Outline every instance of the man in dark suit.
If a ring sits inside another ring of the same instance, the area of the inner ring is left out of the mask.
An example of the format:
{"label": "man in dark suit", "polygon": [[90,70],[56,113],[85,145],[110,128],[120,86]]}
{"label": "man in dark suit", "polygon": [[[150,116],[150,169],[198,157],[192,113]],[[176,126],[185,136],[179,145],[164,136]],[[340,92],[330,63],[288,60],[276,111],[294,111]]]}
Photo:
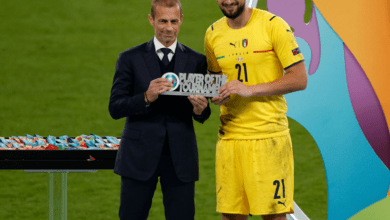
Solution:
{"label": "man in dark suit", "polygon": [[176,219],[185,220],[194,219],[195,212],[194,197],[195,182],[198,178],[198,153],[192,118],[201,123],[208,119],[211,112],[206,98],[202,96],[168,96],[160,94],[171,89],[173,85],[166,79],[161,77],[165,72],[184,73],[206,73],[207,67],[205,56],[177,42],[177,36],[182,20],[181,5],[179,0],[153,0],[149,20],[155,31],[155,37],[148,42],[129,49],[121,53],[118,58],[114,77],[109,106],[109,111],[113,119],[127,118],[121,137],[121,142],[116,158],[114,172],[121,176],[121,193],[119,215],[121,219],[143,220],[147,218],[152,203],[152,199],[159,177],[163,194],[166,220]]}

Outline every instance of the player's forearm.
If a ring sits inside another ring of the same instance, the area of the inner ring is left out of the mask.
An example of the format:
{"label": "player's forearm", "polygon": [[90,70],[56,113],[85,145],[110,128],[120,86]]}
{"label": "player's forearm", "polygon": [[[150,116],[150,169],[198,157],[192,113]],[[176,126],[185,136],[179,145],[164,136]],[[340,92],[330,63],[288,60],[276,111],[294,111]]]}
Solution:
{"label": "player's forearm", "polygon": [[286,70],[286,75],[285,75],[274,81],[267,83],[258,84],[250,87],[253,96],[263,96],[282,95],[293,92],[306,89],[307,83],[307,74],[305,64],[303,61],[291,67]]}
{"label": "player's forearm", "polygon": [[307,83],[307,77],[298,77],[293,74],[290,73],[272,82],[259,84],[252,86],[249,87],[251,91],[252,95],[250,96],[265,96],[282,95],[301,90],[305,90]]}

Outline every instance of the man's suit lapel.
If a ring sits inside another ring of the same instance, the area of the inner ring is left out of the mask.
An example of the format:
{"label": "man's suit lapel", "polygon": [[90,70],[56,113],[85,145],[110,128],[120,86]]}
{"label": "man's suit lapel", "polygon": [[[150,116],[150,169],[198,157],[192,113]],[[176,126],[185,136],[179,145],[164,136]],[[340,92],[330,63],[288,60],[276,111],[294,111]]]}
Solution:
{"label": "man's suit lapel", "polygon": [[177,45],[175,55],[175,59],[174,72],[178,73],[183,72],[184,72],[188,56],[183,45],[178,42],[177,41]]}
{"label": "man's suit lapel", "polygon": [[146,52],[144,55],[145,61],[150,75],[152,79],[160,78],[161,76],[159,64],[157,54],[156,55],[153,39],[146,44]]}

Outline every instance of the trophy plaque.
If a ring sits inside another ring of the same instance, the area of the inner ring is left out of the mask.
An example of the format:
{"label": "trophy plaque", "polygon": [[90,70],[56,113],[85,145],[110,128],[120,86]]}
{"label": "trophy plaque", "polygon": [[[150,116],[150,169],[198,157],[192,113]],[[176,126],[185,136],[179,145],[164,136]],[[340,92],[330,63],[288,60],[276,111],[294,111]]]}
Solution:
{"label": "trophy plaque", "polygon": [[179,73],[179,76],[172,72],[166,72],[162,77],[168,79],[172,84],[172,90],[162,93],[161,95],[189,96],[194,95],[201,95],[205,97],[212,97],[219,96],[218,91],[227,81],[227,76],[219,74],[211,74],[189,73]]}

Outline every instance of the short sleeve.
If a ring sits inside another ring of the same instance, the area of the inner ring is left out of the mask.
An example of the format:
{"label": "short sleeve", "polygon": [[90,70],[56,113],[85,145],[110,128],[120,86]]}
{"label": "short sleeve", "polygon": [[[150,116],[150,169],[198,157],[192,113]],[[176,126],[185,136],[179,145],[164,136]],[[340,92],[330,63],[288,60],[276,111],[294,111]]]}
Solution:
{"label": "short sleeve", "polygon": [[297,63],[302,62],[304,59],[293,33],[290,27],[283,19],[279,17],[275,17],[271,22],[271,37],[273,46],[276,53],[284,69],[286,69]]}
{"label": "short sleeve", "polygon": [[205,51],[207,61],[208,71],[213,74],[219,73],[223,72],[222,71],[215,56],[213,47],[212,46],[211,38],[210,36],[213,30],[211,25],[207,30],[206,32],[204,41]]}

